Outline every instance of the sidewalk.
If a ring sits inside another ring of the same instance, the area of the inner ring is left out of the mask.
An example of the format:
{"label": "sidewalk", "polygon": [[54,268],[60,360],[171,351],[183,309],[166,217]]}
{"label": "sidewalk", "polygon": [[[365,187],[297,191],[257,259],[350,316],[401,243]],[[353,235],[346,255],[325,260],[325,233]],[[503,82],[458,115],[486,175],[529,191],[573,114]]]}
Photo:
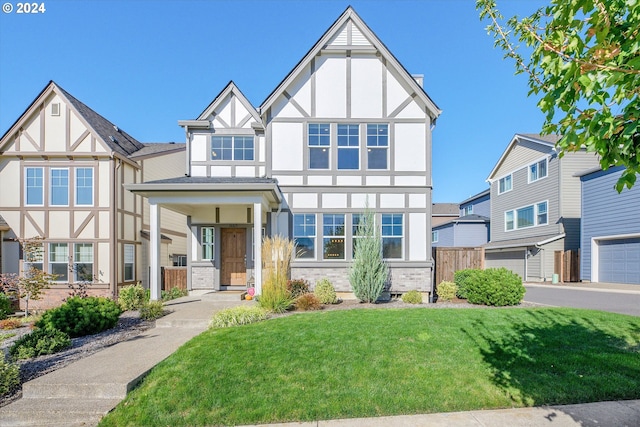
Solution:
{"label": "sidewalk", "polygon": [[608,283],[596,282],[592,283],[572,282],[553,284],[548,282],[525,282],[523,286],[540,287],[544,287],[562,289],[571,289],[601,292],[640,294],[640,285]]}

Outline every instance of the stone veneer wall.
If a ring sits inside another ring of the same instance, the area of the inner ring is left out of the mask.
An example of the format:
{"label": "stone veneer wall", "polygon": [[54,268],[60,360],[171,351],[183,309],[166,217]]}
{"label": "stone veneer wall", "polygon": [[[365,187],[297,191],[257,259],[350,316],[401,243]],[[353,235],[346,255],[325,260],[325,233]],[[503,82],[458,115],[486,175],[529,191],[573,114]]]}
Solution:
{"label": "stone veneer wall", "polygon": [[[397,267],[390,268],[391,284],[390,293],[403,293],[412,290],[417,290],[421,292],[429,292],[431,281],[431,269],[427,267],[423,268],[406,268]],[[304,279],[309,281],[312,289],[317,281],[323,278],[327,278],[330,280],[337,292],[351,292],[351,287],[348,278],[349,268],[312,268],[308,267],[298,268],[292,267],[290,276],[294,279]]]}
{"label": "stone veneer wall", "polygon": [[217,282],[216,278],[218,275],[216,273],[216,268],[210,265],[200,266],[196,265],[192,265],[191,270],[191,283],[192,289],[219,289],[219,285]]}

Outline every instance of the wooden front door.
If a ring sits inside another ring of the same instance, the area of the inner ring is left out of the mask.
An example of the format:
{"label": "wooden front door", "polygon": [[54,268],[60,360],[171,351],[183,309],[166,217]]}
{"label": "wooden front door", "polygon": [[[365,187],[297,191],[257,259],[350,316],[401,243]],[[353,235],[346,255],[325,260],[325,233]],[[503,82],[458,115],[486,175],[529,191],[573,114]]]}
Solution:
{"label": "wooden front door", "polygon": [[221,236],[221,279],[220,284],[223,286],[246,286],[246,229],[242,228],[223,228]]}

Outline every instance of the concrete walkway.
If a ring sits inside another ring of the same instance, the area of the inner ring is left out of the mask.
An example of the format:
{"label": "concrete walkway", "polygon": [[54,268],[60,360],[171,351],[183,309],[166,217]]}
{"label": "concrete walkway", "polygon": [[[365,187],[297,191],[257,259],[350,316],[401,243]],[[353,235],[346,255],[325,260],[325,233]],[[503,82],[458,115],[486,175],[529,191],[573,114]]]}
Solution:
{"label": "concrete walkway", "polygon": [[[126,395],[154,366],[174,352],[177,348],[206,329],[213,312],[229,307],[252,303],[240,301],[238,295],[221,293],[186,297],[169,302],[166,306],[174,312],[157,321],[156,327],[127,341],[121,342],[63,368],[38,378],[23,385],[23,398],[0,409],[0,427],[27,426],[95,426],[103,416],[115,407]],[[547,407],[479,411],[323,421],[270,425],[277,426],[329,427],[436,426],[534,427],[539,426],[561,427],[570,426],[640,426],[640,400],[633,401],[609,402]]]}

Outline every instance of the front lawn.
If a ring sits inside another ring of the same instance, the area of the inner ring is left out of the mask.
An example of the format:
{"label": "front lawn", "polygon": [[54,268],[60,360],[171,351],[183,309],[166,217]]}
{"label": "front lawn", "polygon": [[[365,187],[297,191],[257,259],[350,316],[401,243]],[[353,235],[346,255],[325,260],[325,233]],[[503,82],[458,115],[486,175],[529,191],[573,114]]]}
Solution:
{"label": "front lawn", "polygon": [[189,342],[152,371],[140,387],[103,420],[100,426],[184,426],[248,424],[469,410],[640,398],[640,318],[587,310],[545,308],[541,309],[455,309],[353,310],[300,314],[245,326],[207,331]]}

